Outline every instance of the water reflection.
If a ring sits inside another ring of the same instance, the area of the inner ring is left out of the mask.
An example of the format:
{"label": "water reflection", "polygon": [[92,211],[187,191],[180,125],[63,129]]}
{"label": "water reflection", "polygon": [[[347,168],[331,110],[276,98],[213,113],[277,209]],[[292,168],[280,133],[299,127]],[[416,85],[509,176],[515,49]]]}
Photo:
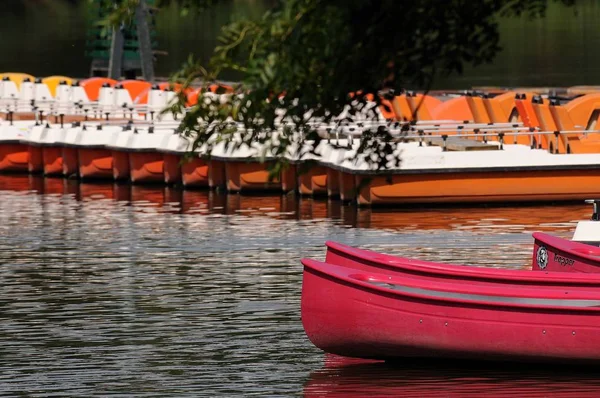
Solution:
{"label": "water reflection", "polygon": [[[304,392],[313,396],[344,387],[330,382],[348,377],[348,384],[367,391],[390,395],[401,394],[407,383],[425,394],[433,389],[419,384],[426,380],[451,380],[447,387],[465,391],[472,382],[448,366],[427,374],[426,366],[397,370],[361,368],[357,372],[378,380],[366,380],[340,369],[315,371],[305,387],[307,375],[322,366],[323,354],[308,342],[300,322],[301,257],[323,258],[325,239],[419,259],[505,268],[528,268],[531,261],[531,238],[527,229],[551,228],[548,223],[587,217],[588,209],[584,206],[510,208],[367,210],[327,200],[298,199],[292,196],[244,196],[152,186],[88,182],[23,175],[0,176],[0,391],[0,395],[15,396],[25,391],[32,397],[109,395],[172,396],[197,396],[298,395]],[[490,372],[472,368],[472,377],[493,381],[476,387],[497,392]],[[556,225],[559,234],[571,234],[572,222]],[[587,376],[569,375],[588,387]],[[388,385],[392,394],[377,388]]]}
{"label": "water reflection", "polygon": [[299,198],[294,195],[270,195],[262,196],[227,194],[211,191],[183,190],[175,187],[143,186],[118,183],[94,182],[80,182],[58,178],[44,178],[39,176],[9,175],[0,177],[0,190],[21,191],[30,191],[48,195],[73,195],[77,200],[90,201],[104,199],[126,202],[137,208],[154,207],[157,211],[175,213],[236,214],[251,217],[261,216],[279,219],[309,220],[316,221],[328,219],[348,227],[382,229],[405,232],[427,230],[441,230],[464,231],[483,234],[526,233],[537,231],[549,231],[562,236],[570,236],[577,222],[583,219],[589,219],[591,212],[590,206],[578,203],[542,205],[520,205],[460,207],[419,207],[395,209],[385,208],[359,208],[336,200]]}
{"label": "water reflection", "polygon": [[568,368],[536,364],[501,364],[461,361],[442,361],[415,359],[408,359],[402,363],[367,362],[332,356],[326,356],[323,368],[312,372],[304,387],[304,397],[362,397],[366,396],[465,397],[507,397],[512,396],[525,397],[597,397],[600,393],[600,374],[598,370],[582,367],[572,367]]}

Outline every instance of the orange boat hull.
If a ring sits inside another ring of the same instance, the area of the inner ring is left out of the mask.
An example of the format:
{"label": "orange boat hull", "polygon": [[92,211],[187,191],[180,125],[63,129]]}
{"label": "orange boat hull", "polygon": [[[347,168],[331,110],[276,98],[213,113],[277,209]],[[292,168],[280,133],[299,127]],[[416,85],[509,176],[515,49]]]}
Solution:
{"label": "orange boat hull", "polygon": [[30,156],[28,146],[23,144],[4,144],[0,146],[0,171],[23,172],[29,172],[29,160]]}
{"label": "orange boat hull", "polygon": [[363,177],[355,175],[355,185],[360,188],[357,198],[358,205],[376,205],[420,203],[462,203],[466,202],[477,203],[519,201],[579,200],[600,195],[600,170],[589,169],[585,170],[569,169],[571,170],[540,170],[508,172],[504,171],[408,174],[391,176],[391,184],[386,176],[373,176],[361,185]]}
{"label": "orange boat hull", "polygon": [[341,172],[333,169],[327,168],[327,193],[329,197],[340,197],[340,184]]}
{"label": "orange boat hull", "polygon": [[181,161],[181,156],[172,154],[163,154],[164,164],[164,182],[168,184],[174,184],[180,182],[182,178]]}
{"label": "orange boat hull", "polygon": [[328,177],[327,169],[321,166],[317,166],[312,168],[304,173],[299,174],[298,179],[299,180],[298,187],[299,193],[302,195],[322,195],[328,193],[328,189],[327,185]]}
{"label": "orange boat hull", "polygon": [[81,178],[103,179],[108,178],[113,179],[113,159],[111,151],[104,149],[78,148],[79,162],[79,173]]}
{"label": "orange boat hull", "polygon": [[283,192],[289,192],[294,191],[298,188],[297,170],[297,166],[291,164],[281,170],[281,185]]}
{"label": "orange boat hull", "polygon": [[227,162],[225,166],[227,186],[228,191],[232,192],[249,191],[263,191],[282,190],[281,182],[277,178],[273,180],[269,181],[269,173],[267,170],[267,165],[260,163],[232,162]]}
{"label": "orange boat hull", "polygon": [[209,162],[199,158],[195,158],[184,162],[181,167],[182,181],[184,186],[189,187],[210,187],[210,169]]}
{"label": "orange boat hull", "polygon": [[28,149],[29,154],[28,169],[29,173],[38,173],[43,171],[44,167],[42,151],[42,147],[33,146],[29,146]]}
{"label": "orange boat hull", "polygon": [[131,182],[164,182],[164,161],[163,154],[151,152],[133,152],[129,154],[130,168],[130,176]]}
{"label": "orange boat hull", "polygon": [[117,151],[112,151],[113,161],[113,179],[118,180],[129,179],[130,175],[130,170],[129,155],[127,152]]}
{"label": "orange boat hull", "polygon": [[338,174],[338,188],[340,199],[347,202],[352,201],[356,198],[356,179],[354,175],[344,172],[339,171]]}
{"label": "orange boat hull", "polygon": [[62,158],[63,166],[63,174],[68,177],[71,176],[77,176],[79,169],[79,161],[77,149],[73,148],[63,148]]}
{"label": "orange boat hull", "polygon": [[42,147],[42,155],[45,175],[63,175],[63,148],[57,147]]}

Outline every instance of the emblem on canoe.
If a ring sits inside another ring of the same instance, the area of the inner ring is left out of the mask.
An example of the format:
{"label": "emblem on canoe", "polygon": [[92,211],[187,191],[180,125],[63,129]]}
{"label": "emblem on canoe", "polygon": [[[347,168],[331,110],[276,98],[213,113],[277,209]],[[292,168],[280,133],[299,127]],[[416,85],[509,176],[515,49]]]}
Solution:
{"label": "emblem on canoe", "polygon": [[548,263],[548,254],[547,250],[544,246],[540,246],[537,251],[536,260],[538,265],[540,269],[545,269]]}

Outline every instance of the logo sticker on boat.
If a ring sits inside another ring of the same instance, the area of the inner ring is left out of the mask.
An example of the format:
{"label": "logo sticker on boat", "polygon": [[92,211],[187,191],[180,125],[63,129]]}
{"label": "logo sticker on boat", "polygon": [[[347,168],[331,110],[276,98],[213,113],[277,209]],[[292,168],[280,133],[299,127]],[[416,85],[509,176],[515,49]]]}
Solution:
{"label": "logo sticker on boat", "polygon": [[545,247],[544,246],[540,246],[537,251],[536,260],[538,265],[540,269],[545,269],[548,263],[548,253]]}

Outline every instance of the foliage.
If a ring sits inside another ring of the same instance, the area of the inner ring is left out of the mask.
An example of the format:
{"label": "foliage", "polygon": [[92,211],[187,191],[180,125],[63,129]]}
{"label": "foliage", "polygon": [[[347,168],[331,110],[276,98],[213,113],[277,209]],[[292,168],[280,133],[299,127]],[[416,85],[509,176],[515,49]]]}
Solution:
{"label": "foliage", "polygon": [[[237,70],[242,77],[234,95],[216,100],[204,98],[185,114],[181,133],[193,138],[197,147],[223,141],[235,146],[268,146],[270,152],[265,154],[285,162],[284,155],[292,153],[296,158],[314,151],[321,141],[316,127],[318,123],[349,122],[357,118],[376,119],[375,107],[366,111],[367,97],[379,104],[382,91],[400,92],[406,87],[427,90],[435,77],[461,72],[466,63],[476,65],[491,61],[499,49],[498,16],[515,16],[542,17],[550,1],[572,5],[574,0],[288,0],[281,0],[259,20],[236,20],[223,28],[220,42],[209,65],[200,65],[190,60],[174,78],[188,86],[198,77],[207,85],[216,82],[225,70]],[[397,165],[399,160],[394,151],[394,138],[388,128],[380,127],[364,133],[357,156],[379,168]],[[178,103],[171,109],[182,113],[186,100],[182,94]],[[182,0],[187,6],[208,4],[207,0]],[[289,126],[282,129],[279,123],[283,114]],[[338,116],[349,106],[350,110],[343,119]],[[231,125],[232,121],[244,126],[241,130]]]}

